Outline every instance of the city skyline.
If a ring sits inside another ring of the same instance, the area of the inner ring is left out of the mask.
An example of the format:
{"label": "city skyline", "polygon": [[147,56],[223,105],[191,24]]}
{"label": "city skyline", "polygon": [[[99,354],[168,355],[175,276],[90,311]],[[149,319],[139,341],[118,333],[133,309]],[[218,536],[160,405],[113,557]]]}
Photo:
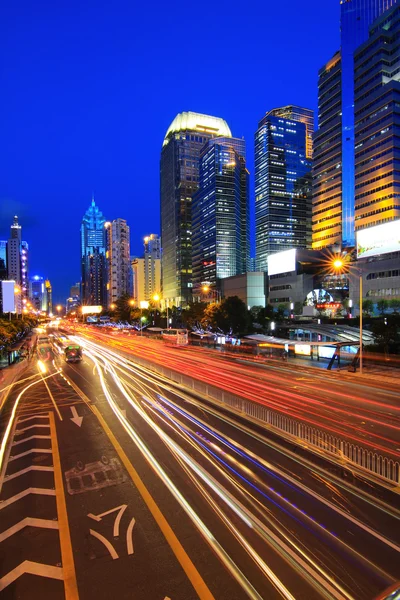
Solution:
{"label": "city skyline", "polygon": [[[191,52],[181,58],[185,68],[167,86],[168,93],[160,92],[173,73],[164,74],[164,63],[159,64],[160,47],[168,42],[166,25],[182,7],[178,5],[170,16],[165,6],[155,21],[152,15],[152,35],[147,60],[140,65],[135,61],[137,44],[145,44],[142,32],[132,42],[126,33],[131,13],[124,4],[117,5],[112,15],[98,10],[78,15],[64,14],[60,8],[45,16],[40,10],[32,16],[34,27],[22,24],[19,34],[6,37],[8,63],[6,75],[7,93],[2,99],[4,112],[10,116],[4,134],[8,142],[4,147],[0,221],[4,236],[14,214],[18,214],[30,246],[31,271],[52,279],[55,302],[65,301],[70,286],[79,276],[79,223],[93,193],[108,219],[125,218],[131,226],[131,255],[140,254],[144,237],[149,230],[159,233],[159,157],[163,138],[169,124],[179,111],[194,111],[215,115],[225,119],[235,136],[245,138],[248,150],[247,163],[250,173],[250,207],[254,211],[254,176],[252,139],[258,123],[263,114],[277,106],[292,104],[316,108],[318,70],[339,45],[339,4],[333,0],[322,5],[314,1],[300,8],[296,2],[285,21],[286,47],[279,57],[270,51],[279,38],[278,32],[271,31],[268,44],[253,35],[262,4],[243,20],[239,15],[229,15],[226,32],[217,42],[222,50],[232,29],[244,27],[243,55],[247,70],[244,88],[233,86],[230,94],[209,94],[206,86],[182,85],[192,80],[191,65],[196,64],[197,77],[206,76],[210,85],[217,85],[220,78],[218,69],[210,72],[210,61],[214,53],[191,41]],[[302,63],[302,68],[287,75],[294,53]],[[224,62],[224,74],[234,82],[235,64],[233,59],[229,67]],[[302,26],[316,31],[304,45],[304,35],[298,30]],[[103,38],[105,31],[110,31],[111,56]],[[281,19],[277,7],[270,7],[269,16]],[[54,214],[62,214],[62,224],[54,227]],[[25,94],[33,99],[29,105],[20,103]],[[258,76],[261,66],[268,75],[261,81]],[[57,260],[48,250],[48,246],[57,248]],[[14,19],[13,8],[8,7],[8,19]],[[39,234],[42,226],[47,230],[45,238]],[[129,72],[134,82],[126,83]],[[257,88],[257,98],[249,92]],[[37,28],[40,37],[31,32]]]}

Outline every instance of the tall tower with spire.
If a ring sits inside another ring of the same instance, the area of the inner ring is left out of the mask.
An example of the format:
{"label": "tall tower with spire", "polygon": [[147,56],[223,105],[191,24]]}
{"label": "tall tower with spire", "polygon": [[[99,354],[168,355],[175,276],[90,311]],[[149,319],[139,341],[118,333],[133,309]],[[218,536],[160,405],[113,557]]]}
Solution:
{"label": "tall tower with spire", "polygon": [[81,295],[82,303],[86,305],[101,305],[106,306],[107,298],[107,275],[106,252],[106,233],[105,224],[106,220],[95,202],[93,195],[91,204],[83,217],[81,225]]}
{"label": "tall tower with spire", "polygon": [[10,230],[10,236],[7,242],[7,272],[8,280],[14,280],[19,289],[16,299],[17,307],[18,311],[22,310],[24,302],[26,302],[28,293],[28,243],[22,240],[22,229],[17,215],[15,215]]}

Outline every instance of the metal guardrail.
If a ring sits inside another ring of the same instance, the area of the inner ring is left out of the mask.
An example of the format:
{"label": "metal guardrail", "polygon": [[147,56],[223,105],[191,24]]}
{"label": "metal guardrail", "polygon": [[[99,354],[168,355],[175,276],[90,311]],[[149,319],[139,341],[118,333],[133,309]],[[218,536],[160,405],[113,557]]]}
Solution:
{"label": "metal guardrail", "polygon": [[[242,413],[292,437],[294,442],[300,440],[327,453],[332,457],[346,462],[347,466],[356,465],[367,471],[383,478],[393,483],[400,485],[400,463],[384,456],[296,420],[280,413],[269,409],[259,403],[247,400],[204,382],[189,377],[172,370],[139,357],[135,357],[135,362],[179,384],[187,387],[198,393],[204,394]],[[133,355],[127,355],[131,361]]]}

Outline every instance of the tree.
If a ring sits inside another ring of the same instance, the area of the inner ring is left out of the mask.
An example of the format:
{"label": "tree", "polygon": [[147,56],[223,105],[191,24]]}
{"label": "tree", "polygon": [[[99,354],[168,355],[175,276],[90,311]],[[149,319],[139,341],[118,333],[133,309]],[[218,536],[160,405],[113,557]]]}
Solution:
{"label": "tree", "polygon": [[377,308],[381,315],[382,317],[390,305],[387,299],[383,299],[382,297],[377,303]]}
{"label": "tree", "polygon": [[129,294],[124,294],[116,300],[115,317],[117,321],[129,321],[131,318],[131,313],[132,307],[130,304],[130,300],[133,300]]}
{"label": "tree", "polygon": [[302,315],[303,311],[303,303],[298,301],[294,303],[294,315]]}
{"label": "tree", "polygon": [[204,316],[205,311],[208,305],[204,302],[192,302],[188,307],[182,314],[182,318],[186,325],[190,328],[195,327],[200,324]]}
{"label": "tree", "polygon": [[368,316],[373,311],[374,305],[373,301],[369,299],[365,299],[364,301],[363,299],[362,306],[363,312],[365,312]]}
{"label": "tree", "polygon": [[389,303],[391,309],[396,313],[399,311],[400,307],[400,299],[391,299]]}
{"label": "tree", "polygon": [[277,308],[276,312],[275,313],[275,317],[277,321],[281,321],[284,320],[285,316],[285,312],[287,308],[287,305],[282,303],[280,303]]}
{"label": "tree", "polygon": [[210,303],[205,310],[201,323],[204,328],[220,329],[226,333],[230,332],[239,333],[247,332],[249,321],[249,316],[246,304],[237,296],[225,298],[219,303]]}

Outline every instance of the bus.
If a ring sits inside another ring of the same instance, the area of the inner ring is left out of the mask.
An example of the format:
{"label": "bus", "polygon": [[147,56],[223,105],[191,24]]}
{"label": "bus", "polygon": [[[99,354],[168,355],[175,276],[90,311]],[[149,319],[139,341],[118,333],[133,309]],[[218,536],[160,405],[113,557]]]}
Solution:
{"label": "bus", "polygon": [[183,346],[188,344],[188,329],[179,329],[171,328],[169,329],[162,330],[162,335],[163,339],[175,345]]}
{"label": "bus", "polygon": [[80,362],[82,359],[82,352],[81,347],[77,344],[70,344],[65,347],[65,358],[66,362]]}

